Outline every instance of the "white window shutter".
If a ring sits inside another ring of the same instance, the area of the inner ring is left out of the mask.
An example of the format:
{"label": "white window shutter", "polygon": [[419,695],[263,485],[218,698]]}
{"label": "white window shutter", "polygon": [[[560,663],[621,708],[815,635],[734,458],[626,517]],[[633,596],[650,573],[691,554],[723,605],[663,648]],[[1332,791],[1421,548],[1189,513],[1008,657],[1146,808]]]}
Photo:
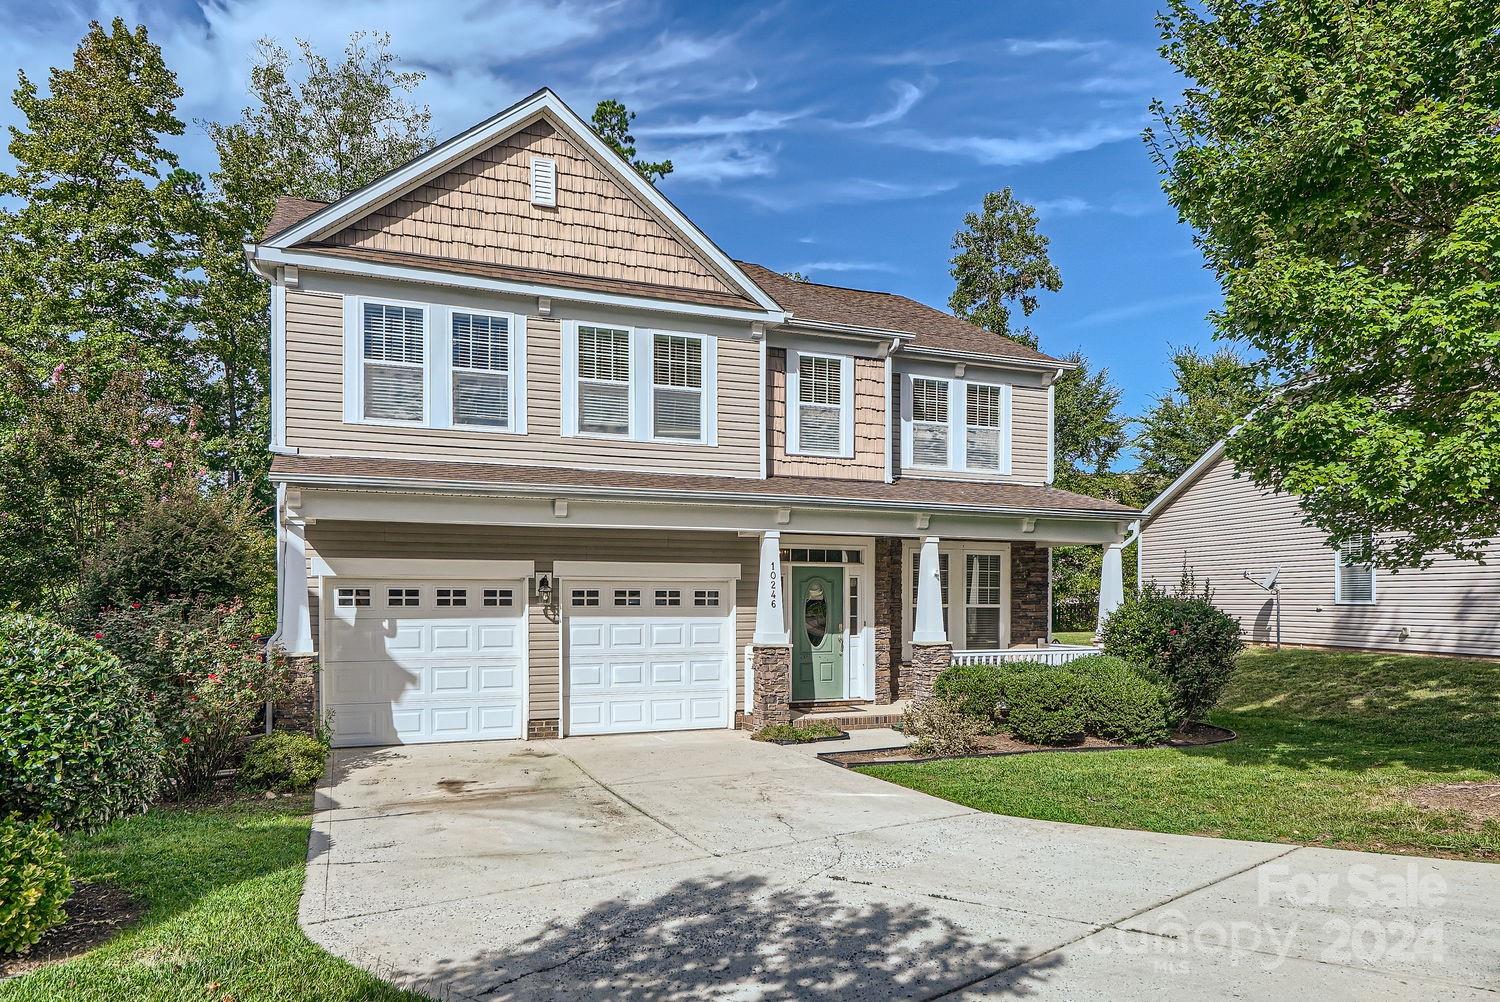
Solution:
{"label": "white window shutter", "polygon": [[556,162],[552,158],[532,157],[530,163],[531,202],[536,205],[549,206],[556,206]]}

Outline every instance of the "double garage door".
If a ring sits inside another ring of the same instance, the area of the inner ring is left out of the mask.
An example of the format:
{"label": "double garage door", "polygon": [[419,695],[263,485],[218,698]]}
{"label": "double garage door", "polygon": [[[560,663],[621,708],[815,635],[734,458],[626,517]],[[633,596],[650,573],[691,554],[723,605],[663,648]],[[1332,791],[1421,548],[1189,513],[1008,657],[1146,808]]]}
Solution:
{"label": "double garage door", "polygon": [[[334,713],[334,744],[345,746],[524,738],[528,657],[526,599],[529,581],[365,580],[327,579],[324,648],[324,703]],[[728,727],[732,719],[734,691],[733,582],[663,579],[643,571],[640,578],[564,579],[558,583],[564,734],[575,735]]]}

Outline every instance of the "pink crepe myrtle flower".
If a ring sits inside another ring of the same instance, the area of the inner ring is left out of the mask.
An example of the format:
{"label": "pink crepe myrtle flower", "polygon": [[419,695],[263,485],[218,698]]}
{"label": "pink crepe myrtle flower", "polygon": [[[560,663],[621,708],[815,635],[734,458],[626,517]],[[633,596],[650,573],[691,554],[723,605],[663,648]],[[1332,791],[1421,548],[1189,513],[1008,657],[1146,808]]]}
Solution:
{"label": "pink crepe myrtle flower", "polygon": [[66,372],[65,363],[59,363],[52,372],[51,377],[51,381],[54,386],[61,386]]}
{"label": "pink crepe myrtle flower", "polygon": [[164,445],[164,440],[160,438],[153,438],[146,441],[147,446],[153,449],[159,449]]}

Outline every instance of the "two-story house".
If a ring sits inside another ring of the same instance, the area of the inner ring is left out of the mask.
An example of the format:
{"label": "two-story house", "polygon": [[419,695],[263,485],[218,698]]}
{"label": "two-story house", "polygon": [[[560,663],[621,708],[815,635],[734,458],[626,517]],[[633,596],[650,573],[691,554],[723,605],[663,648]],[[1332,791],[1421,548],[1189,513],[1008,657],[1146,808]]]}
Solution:
{"label": "two-story house", "polygon": [[1049,546],[1118,543],[1135,511],[1051,487],[1053,382],[1068,364],[901,296],[791,281],[763,267],[733,260],[615,154],[552,92],[544,89],[333,205],[283,199],[264,237],[246,251],[272,288],[272,476],[279,489],[279,644],[293,655],[317,655],[316,697],[342,745],[496,739],[762,724],[789,720],[794,707],[845,702],[889,703],[930,692],[932,678],[955,657],[979,658],[1049,639]]}

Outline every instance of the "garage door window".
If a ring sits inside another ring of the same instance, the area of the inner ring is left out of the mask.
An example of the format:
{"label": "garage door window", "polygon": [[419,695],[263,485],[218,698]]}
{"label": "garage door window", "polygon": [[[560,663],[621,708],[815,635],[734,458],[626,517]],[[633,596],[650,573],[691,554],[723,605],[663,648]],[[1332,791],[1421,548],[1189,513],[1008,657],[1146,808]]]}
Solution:
{"label": "garage door window", "polygon": [[628,607],[639,607],[641,604],[641,593],[639,589],[616,589],[614,592],[614,603],[617,606]]}
{"label": "garage door window", "polygon": [[513,605],[513,591],[509,589],[488,588],[483,590],[482,603],[484,607],[509,607]]}
{"label": "garage door window", "polygon": [[346,587],[337,589],[337,606],[342,607],[351,607],[362,608],[371,606],[371,592],[369,588],[360,588]]}
{"label": "garage door window", "polygon": [[437,607],[465,607],[467,603],[467,590],[463,588],[437,588],[435,603]]}
{"label": "garage door window", "polygon": [[420,590],[416,588],[389,588],[387,595],[387,607],[417,607],[420,603]]}
{"label": "garage door window", "polygon": [[694,607],[717,607],[720,602],[720,592],[716,589],[707,589],[705,590],[696,590],[694,596]]}
{"label": "garage door window", "polygon": [[595,607],[599,606],[599,591],[596,589],[575,589],[572,593],[572,604],[576,607]]}
{"label": "garage door window", "polygon": [[680,590],[674,589],[660,589],[655,592],[655,605],[661,607],[676,607],[681,605],[681,594]]}

